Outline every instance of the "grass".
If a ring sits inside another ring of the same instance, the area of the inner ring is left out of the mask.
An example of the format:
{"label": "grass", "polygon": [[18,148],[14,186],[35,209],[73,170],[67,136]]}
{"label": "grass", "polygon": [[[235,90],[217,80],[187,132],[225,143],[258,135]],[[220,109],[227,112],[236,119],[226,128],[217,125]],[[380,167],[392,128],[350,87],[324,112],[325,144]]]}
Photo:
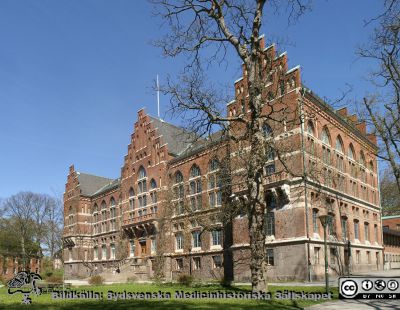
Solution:
{"label": "grass", "polygon": [[[31,295],[32,303],[28,309],[109,309],[116,310],[130,308],[138,310],[161,309],[173,310],[196,309],[241,309],[248,310],[256,308],[258,309],[299,309],[322,301],[304,300],[277,300],[279,299],[265,300],[233,299],[175,299],[175,291],[183,291],[188,293],[196,291],[203,292],[222,291],[237,292],[241,291],[250,292],[250,287],[243,286],[230,288],[226,289],[218,285],[214,285],[194,287],[187,287],[176,284],[140,284],[134,283],[130,284],[121,284],[75,287],[71,290],[103,292],[103,299],[97,300],[85,300],[81,299],[75,300],[67,300],[53,299],[51,294],[44,293],[38,296]],[[171,299],[151,299],[141,300],[137,299],[113,301],[105,299],[108,291],[121,292],[171,292]],[[0,290],[0,309],[19,309],[26,306],[21,305],[22,296],[20,293],[9,295],[6,288],[2,287]],[[269,286],[272,297],[277,290],[281,290],[313,292],[323,292],[324,287],[300,287],[278,286],[275,287]],[[333,289],[334,294],[334,298],[337,298],[337,289]]]}

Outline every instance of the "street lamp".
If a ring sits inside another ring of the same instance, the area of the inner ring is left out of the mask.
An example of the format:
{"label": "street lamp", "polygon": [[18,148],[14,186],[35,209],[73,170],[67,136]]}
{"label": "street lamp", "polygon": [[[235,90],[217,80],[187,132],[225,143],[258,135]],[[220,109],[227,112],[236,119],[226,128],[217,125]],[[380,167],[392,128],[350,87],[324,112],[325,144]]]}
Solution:
{"label": "street lamp", "polygon": [[329,281],[328,266],[327,247],[327,237],[326,228],[331,219],[331,215],[320,215],[319,218],[324,229],[324,242],[325,270],[325,279],[326,293],[329,293]]}

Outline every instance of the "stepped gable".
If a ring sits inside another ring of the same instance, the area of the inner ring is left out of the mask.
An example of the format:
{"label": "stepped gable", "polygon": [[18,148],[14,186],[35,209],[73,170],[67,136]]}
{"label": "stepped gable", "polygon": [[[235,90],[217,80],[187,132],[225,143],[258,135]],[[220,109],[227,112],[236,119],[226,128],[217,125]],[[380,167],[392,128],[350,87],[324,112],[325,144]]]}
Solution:
{"label": "stepped gable", "polygon": [[80,191],[81,189],[81,194],[85,196],[92,196],[98,191],[107,185],[108,185],[114,181],[113,179],[98,176],[79,172],[77,172],[79,185]]}

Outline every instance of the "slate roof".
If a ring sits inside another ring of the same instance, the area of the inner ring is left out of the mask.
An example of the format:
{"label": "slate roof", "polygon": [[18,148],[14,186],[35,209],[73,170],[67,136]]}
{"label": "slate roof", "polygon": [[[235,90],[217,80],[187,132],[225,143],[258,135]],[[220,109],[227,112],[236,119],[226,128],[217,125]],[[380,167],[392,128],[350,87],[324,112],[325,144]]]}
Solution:
{"label": "slate roof", "polygon": [[116,181],[112,179],[106,178],[89,174],[78,172],[78,179],[79,185],[81,192],[81,194],[87,196],[91,196],[107,185],[108,185],[114,181]]}
{"label": "slate roof", "polygon": [[178,156],[190,146],[193,142],[198,139],[194,133],[190,133],[181,128],[151,116],[149,116],[152,122],[154,127],[157,128],[158,133],[162,136],[164,143],[168,144],[168,151],[173,155]]}

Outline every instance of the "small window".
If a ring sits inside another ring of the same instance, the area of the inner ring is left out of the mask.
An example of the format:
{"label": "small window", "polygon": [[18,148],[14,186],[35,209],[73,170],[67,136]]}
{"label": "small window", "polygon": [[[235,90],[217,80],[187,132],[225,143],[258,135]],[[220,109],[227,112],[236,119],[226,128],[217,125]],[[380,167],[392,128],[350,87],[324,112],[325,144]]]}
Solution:
{"label": "small window", "polygon": [[175,174],[175,183],[179,183],[183,182],[183,176],[181,172],[179,171],[178,170]]}
{"label": "small window", "polygon": [[201,258],[199,257],[194,257],[193,260],[193,269],[196,270],[200,270],[201,268]]}
{"label": "small window", "polygon": [[199,166],[198,166],[195,164],[194,164],[191,169],[190,171],[190,175],[193,179],[193,177],[197,177],[201,175],[201,172]]}
{"label": "small window", "polygon": [[219,161],[216,159],[212,159],[209,163],[209,172],[215,171],[219,169]]}
{"label": "small window", "polygon": [[179,270],[183,270],[183,259],[179,258],[180,259],[176,259],[176,269]]}
{"label": "small window", "polygon": [[266,255],[267,253],[266,258],[267,265],[274,266],[274,249],[267,249],[266,252],[267,250]]}
{"label": "small window", "polygon": [[219,255],[215,255],[217,256],[212,256],[213,266],[213,268],[222,268],[222,257]]}

